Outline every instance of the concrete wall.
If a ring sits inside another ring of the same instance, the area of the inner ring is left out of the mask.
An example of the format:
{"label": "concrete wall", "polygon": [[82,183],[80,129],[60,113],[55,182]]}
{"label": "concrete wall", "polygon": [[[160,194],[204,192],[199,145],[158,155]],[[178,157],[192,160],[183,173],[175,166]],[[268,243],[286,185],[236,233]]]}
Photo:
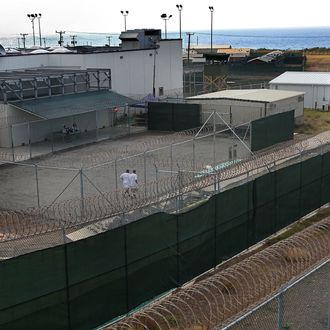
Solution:
{"label": "concrete wall", "polygon": [[72,69],[94,69],[98,68],[107,69],[111,69],[112,81],[112,89],[117,92],[128,96],[137,96],[142,97],[152,92],[153,82],[154,62],[155,64],[155,85],[156,95],[158,96],[160,87],[163,87],[165,95],[182,95],[183,79],[183,69],[181,47],[181,40],[163,40],[159,42],[159,47],[156,51],[152,49],[146,50],[123,51],[107,53],[83,54],[42,54],[11,56],[0,57],[0,71],[30,68],[37,68],[45,66],[56,67],[68,67]]}
{"label": "concrete wall", "polygon": [[270,88],[273,89],[285,90],[294,91],[300,91],[305,92],[304,100],[304,104],[305,108],[311,108],[322,109],[323,106],[327,107],[330,103],[330,86],[322,85],[324,86],[312,85],[304,85],[282,84],[270,84]]}

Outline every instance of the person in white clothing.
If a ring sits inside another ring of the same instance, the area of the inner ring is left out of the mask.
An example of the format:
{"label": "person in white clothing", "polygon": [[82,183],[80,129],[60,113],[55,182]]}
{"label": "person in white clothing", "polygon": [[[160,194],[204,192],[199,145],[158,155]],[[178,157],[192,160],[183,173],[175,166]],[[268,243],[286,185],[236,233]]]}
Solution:
{"label": "person in white clothing", "polygon": [[137,183],[138,185],[136,170],[132,170],[134,171],[130,174],[130,189],[133,197],[136,197],[137,187]]}
{"label": "person in white clothing", "polygon": [[124,190],[124,195],[130,195],[130,190],[129,192],[130,186],[130,178],[131,174],[130,174],[129,170],[125,170],[127,171],[123,173],[120,175],[120,178],[122,181],[123,186]]}

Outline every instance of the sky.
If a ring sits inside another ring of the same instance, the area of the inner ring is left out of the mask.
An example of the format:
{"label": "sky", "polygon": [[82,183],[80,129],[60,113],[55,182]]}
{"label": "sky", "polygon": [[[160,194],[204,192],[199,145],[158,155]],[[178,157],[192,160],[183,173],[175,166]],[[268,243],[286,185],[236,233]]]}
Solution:
{"label": "sky", "polygon": [[30,13],[42,13],[41,28],[43,34],[54,34],[56,30],[84,32],[118,33],[124,29],[124,19],[120,12],[122,10],[128,10],[127,23],[127,29],[142,28],[159,28],[164,29],[164,22],[159,16],[164,13],[173,15],[167,24],[168,32],[179,30],[179,15],[175,4],[182,4],[182,31],[210,30],[210,15],[209,6],[214,6],[214,30],[266,28],[305,27],[314,27],[330,26],[330,0],[315,0],[311,1],[301,0],[277,0],[273,1],[257,0],[206,1],[194,0],[185,1],[175,0],[160,1],[150,0],[127,0],[123,1],[97,0],[1,0],[0,36],[14,36],[20,33],[32,33],[31,23],[26,15]]}

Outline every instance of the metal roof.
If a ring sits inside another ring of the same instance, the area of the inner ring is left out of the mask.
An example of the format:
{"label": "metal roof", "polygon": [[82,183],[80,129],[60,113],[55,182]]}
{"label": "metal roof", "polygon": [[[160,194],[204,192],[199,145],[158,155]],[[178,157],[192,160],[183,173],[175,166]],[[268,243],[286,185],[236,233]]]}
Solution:
{"label": "metal roof", "polygon": [[65,117],[95,111],[100,111],[122,106],[136,102],[135,100],[111,91],[103,90],[105,91],[97,91],[63,95],[57,96],[33,99],[29,100],[8,102],[12,105],[24,111],[35,115],[44,119],[51,119]]}
{"label": "metal roof", "polygon": [[207,94],[204,94],[192,97],[186,99],[198,100],[227,99],[247,101],[256,102],[273,102],[293,97],[305,94],[304,92],[299,92],[279,90],[263,89],[249,89],[243,90],[225,90]]}
{"label": "metal roof", "polygon": [[283,84],[304,85],[330,85],[330,72],[299,72],[287,71],[274,79],[270,81],[270,84]]}

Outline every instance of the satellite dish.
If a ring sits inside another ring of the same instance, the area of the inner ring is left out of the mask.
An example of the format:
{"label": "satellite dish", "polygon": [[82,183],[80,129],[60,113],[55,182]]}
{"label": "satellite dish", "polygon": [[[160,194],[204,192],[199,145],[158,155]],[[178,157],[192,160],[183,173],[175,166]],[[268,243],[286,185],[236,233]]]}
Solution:
{"label": "satellite dish", "polygon": [[0,44],[0,54],[1,56],[5,56],[6,54],[6,52],[3,46]]}

